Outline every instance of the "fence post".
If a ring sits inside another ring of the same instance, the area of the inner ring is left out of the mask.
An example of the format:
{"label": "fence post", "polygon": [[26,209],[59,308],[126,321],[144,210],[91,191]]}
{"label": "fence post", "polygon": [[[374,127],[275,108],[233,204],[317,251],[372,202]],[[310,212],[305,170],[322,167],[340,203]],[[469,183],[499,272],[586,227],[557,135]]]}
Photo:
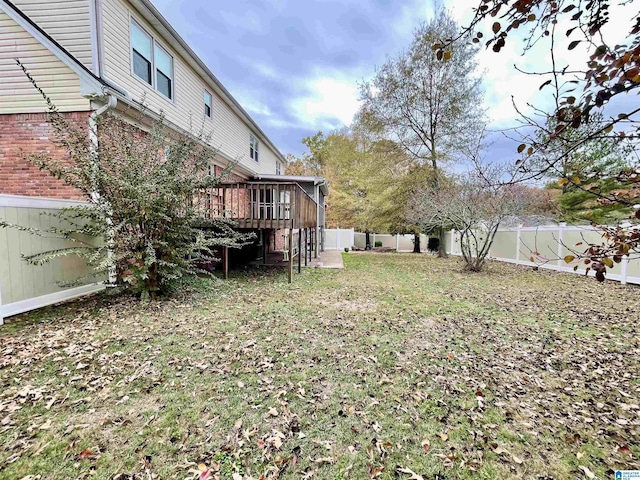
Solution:
{"label": "fence post", "polygon": [[355,247],[355,231],[353,227],[351,230],[351,241],[350,250],[354,245]]}
{"label": "fence post", "polygon": [[521,237],[521,233],[522,225],[518,225],[517,229],[516,248],[516,257],[515,255],[516,264],[517,266],[520,262],[520,251]]}
{"label": "fence post", "polygon": [[372,248],[375,248],[376,240],[376,235],[377,234],[373,233],[373,243]]}
{"label": "fence post", "polygon": [[564,222],[560,222],[558,226],[559,233],[558,234],[558,239],[557,254],[558,258],[557,262],[558,270],[562,269],[563,256],[562,258],[563,240],[563,235],[564,227],[566,227],[566,223]]}
{"label": "fence post", "polygon": [[399,252],[400,239],[399,234],[400,233],[396,233],[396,252]]}
{"label": "fence post", "polygon": [[337,228],[336,231],[336,250],[339,251],[340,251],[340,237],[341,233],[340,228]]}
{"label": "fence post", "polygon": [[2,311],[3,311],[2,304],[2,299],[1,284],[0,286],[0,325],[3,325],[4,323],[4,319]]}
{"label": "fence post", "polygon": [[451,239],[450,242],[450,249],[449,254],[452,255],[453,255],[455,242],[454,229],[450,230]]}
{"label": "fence post", "polygon": [[[621,266],[621,278],[620,282],[623,286],[627,284],[627,270],[629,259],[628,255],[626,255],[622,257]],[[2,323],[2,318],[0,313],[0,326]]]}

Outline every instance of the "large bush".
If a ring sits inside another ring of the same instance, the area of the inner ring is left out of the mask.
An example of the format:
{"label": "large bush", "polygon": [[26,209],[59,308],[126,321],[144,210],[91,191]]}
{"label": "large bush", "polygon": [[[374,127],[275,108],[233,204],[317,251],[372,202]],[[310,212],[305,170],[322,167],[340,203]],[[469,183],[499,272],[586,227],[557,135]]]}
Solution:
{"label": "large bush", "polygon": [[215,176],[212,165],[216,152],[208,146],[210,140],[203,131],[198,134],[178,134],[168,129],[162,117],[143,130],[115,113],[107,113],[99,117],[91,130],[68,122],[40,89],[49,106],[48,119],[54,133],[52,140],[65,148],[68,154],[66,160],[57,160],[45,154],[32,155],[28,158],[42,169],[77,189],[88,203],[83,206],[64,209],[58,215],[62,224],[69,226],[43,231],[17,226],[23,230],[38,234],[54,235],[73,241],[73,247],[43,252],[25,258],[32,264],[41,264],[64,255],[79,255],[87,260],[95,275],[111,276],[122,289],[146,296],[153,296],[166,292],[172,283],[184,276],[207,272],[203,267],[216,259],[214,253],[221,247],[238,248],[250,241],[254,235],[234,231],[232,221],[222,218],[202,220],[203,205],[199,203],[208,199],[205,190],[219,184],[226,172]]}

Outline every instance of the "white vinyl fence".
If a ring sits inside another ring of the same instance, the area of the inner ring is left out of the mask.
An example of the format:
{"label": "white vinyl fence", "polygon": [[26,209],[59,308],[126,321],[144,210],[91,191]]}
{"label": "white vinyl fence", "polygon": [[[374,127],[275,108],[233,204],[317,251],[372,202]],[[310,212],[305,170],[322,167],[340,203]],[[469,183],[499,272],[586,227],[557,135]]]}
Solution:
{"label": "white vinyl fence", "polygon": [[[324,229],[325,238],[324,245],[324,250],[342,250],[354,247],[364,249],[366,244],[366,234],[361,232],[355,232],[354,229]],[[398,235],[370,233],[371,246],[375,246],[376,242],[380,242],[383,248],[390,248],[400,252],[412,252],[414,247],[414,234]],[[421,250],[426,250],[428,239],[427,235],[421,235]]]}
{"label": "white vinyl fence", "polygon": [[[42,266],[33,266],[23,260],[22,255],[33,254],[48,250],[70,246],[70,242],[57,238],[47,238],[10,228],[0,228],[0,326],[6,317],[60,302],[98,291],[104,288],[103,282],[91,283],[72,288],[62,288],[58,282],[70,282],[90,272],[82,258],[70,256],[57,258]],[[40,229],[54,226],[59,221],[47,214],[56,212],[63,208],[81,204],[80,202],[34,197],[15,196],[0,194],[0,219],[8,223]]]}
{"label": "white vinyl fence", "polygon": [[[563,259],[569,255],[573,255],[573,251],[582,253],[588,247],[588,243],[599,244],[603,242],[600,232],[591,226],[567,226],[563,224],[549,226],[531,227],[521,227],[502,229],[498,231],[490,251],[489,258],[496,260],[521,265],[534,266],[559,271],[584,275],[588,266],[582,261],[577,261],[567,264]],[[630,259],[623,257],[621,264],[614,264],[614,268],[607,268],[606,279],[627,283],[640,284],[640,259]],[[460,244],[460,236],[458,232],[453,231],[447,233],[447,251],[454,255],[461,255]],[[573,270],[577,264],[579,269]]]}
{"label": "white vinyl fence", "polygon": [[354,236],[355,234],[354,229],[324,229],[323,233],[324,237],[324,250],[343,250],[345,247],[350,249],[354,244]]}
{"label": "white vinyl fence", "polygon": [[[521,265],[534,266],[559,271],[584,275],[587,267],[583,262],[565,263],[564,257],[574,254],[570,251],[583,252],[589,243],[598,244],[602,243],[601,234],[592,226],[568,226],[560,224],[536,227],[521,227],[500,229],[497,233],[489,254],[490,259]],[[356,232],[352,229],[326,229],[325,234],[325,250],[341,250],[352,247],[365,248],[365,233]],[[640,259],[629,259],[624,256],[622,262],[607,270],[607,279],[625,283],[640,284]],[[382,242],[382,247],[394,249],[398,252],[412,252],[414,235],[371,234],[372,246],[377,241]],[[446,234],[445,239],[447,252],[452,255],[461,256],[459,232],[451,231]],[[426,253],[428,237],[421,234],[421,251]],[[577,263],[579,269],[573,270]]]}

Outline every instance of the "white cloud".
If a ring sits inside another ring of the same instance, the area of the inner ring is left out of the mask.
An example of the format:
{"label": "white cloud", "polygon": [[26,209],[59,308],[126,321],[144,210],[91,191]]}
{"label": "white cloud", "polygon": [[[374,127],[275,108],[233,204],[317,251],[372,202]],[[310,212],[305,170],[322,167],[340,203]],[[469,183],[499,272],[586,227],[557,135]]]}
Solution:
{"label": "white cloud", "polygon": [[256,95],[246,91],[235,92],[235,97],[247,112],[251,115],[257,115],[269,117],[273,115],[271,109],[265,104],[258,100]]}
{"label": "white cloud", "polygon": [[[515,125],[519,116],[513,106],[512,99],[523,112],[530,114],[532,110],[527,103],[544,110],[550,110],[553,106],[552,87],[547,87],[540,91],[539,87],[550,76],[529,75],[519,72],[514,65],[525,71],[532,72],[551,71],[552,65],[549,51],[550,41],[549,37],[544,38],[522,56],[523,40],[529,32],[528,28],[523,27],[518,31],[510,32],[506,45],[499,53],[494,53],[491,48],[485,49],[483,43],[478,56],[479,68],[482,74],[486,96],[485,100],[493,126],[498,128]],[[581,45],[569,52],[568,48],[570,41],[581,38],[577,31],[575,37],[567,38],[565,32],[575,25],[571,22],[563,21],[556,26],[556,44],[554,49],[557,68],[584,69],[590,53],[588,48]],[[603,34],[610,44],[623,41],[630,29],[632,20],[627,9],[612,5],[610,11],[611,17],[610,22],[603,30]],[[473,10],[478,4],[478,0],[450,0],[447,5],[455,19],[462,25],[467,25],[473,17]],[[481,30],[490,34],[492,23],[497,19],[491,18],[479,26]]]}
{"label": "white cloud", "polygon": [[[290,128],[331,131],[350,125],[360,105],[358,87],[359,76],[355,74],[349,76],[342,72],[316,72],[312,76],[301,78],[288,78],[288,82],[292,87],[292,97],[286,101],[281,114],[268,106],[269,99],[259,97],[264,97],[265,91],[236,91],[235,95],[240,103],[251,115],[263,117],[263,121],[270,126],[277,128]],[[255,64],[256,70],[263,76],[270,79],[279,78],[274,70],[265,65]]]}
{"label": "white cloud", "polygon": [[309,128],[330,130],[350,125],[359,107],[357,80],[340,74],[324,74],[304,81],[306,93],[291,100],[289,106],[294,114],[300,122],[300,126]]}
{"label": "white cloud", "polygon": [[423,22],[429,20],[433,15],[433,8],[431,2],[427,2],[423,0],[413,0],[403,5],[400,9],[400,15],[392,22],[393,31],[397,37],[405,39],[407,47],[412,38],[414,30]]}

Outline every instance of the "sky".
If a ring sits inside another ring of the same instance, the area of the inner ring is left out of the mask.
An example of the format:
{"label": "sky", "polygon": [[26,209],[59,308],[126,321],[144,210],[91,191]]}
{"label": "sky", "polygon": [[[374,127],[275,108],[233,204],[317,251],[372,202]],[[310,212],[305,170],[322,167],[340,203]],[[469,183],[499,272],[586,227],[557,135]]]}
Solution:
{"label": "sky", "polygon": [[[359,84],[373,76],[376,67],[398,54],[410,44],[415,27],[433,15],[435,0],[152,0],[159,10],[260,126],[283,154],[301,155],[305,149],[300,140],[321,130],[326,134],[350,124],[359,106]],[[543,108],[552,105],[538,87],[546,79],[517,72],[514,65],[526,70],[544,69],[548,62],[548,51],[541,44],[523,58],[520,43],[509,42],[500,54],[480,49],[478,75],[482,78],[489,121],[489,132],[485,156],[491,161],[504,162],[516,157],[515,150],[520,142],[506,137],[503,132],[518,124],[512,101],[525,110],[527,101]],[[444,5],[461,24],[469,21],[477,0],[444,0]],[[570,52],[561,43],[557,62],[567,64],[586,59],[588,53],[579,47]],[[626,20],[612,12],[612,23],[621,33],[629,30],[620,27]]]}

